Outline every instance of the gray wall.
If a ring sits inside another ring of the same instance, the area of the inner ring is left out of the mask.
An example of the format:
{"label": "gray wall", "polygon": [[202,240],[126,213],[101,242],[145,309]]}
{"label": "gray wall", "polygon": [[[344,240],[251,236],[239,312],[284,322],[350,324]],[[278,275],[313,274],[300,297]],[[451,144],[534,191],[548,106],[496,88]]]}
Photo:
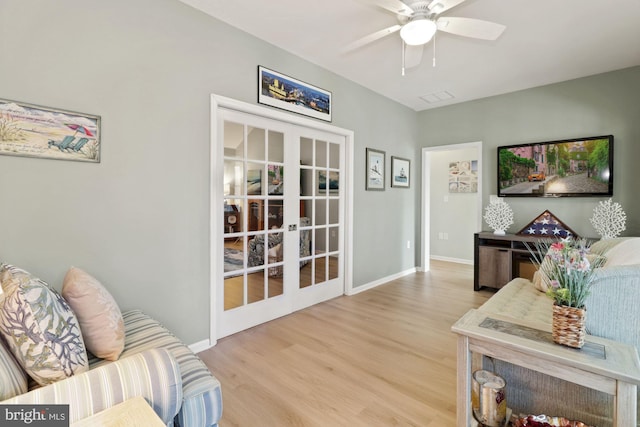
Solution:
{"label": "gray wall", "polygon": [[[640,158],[640,66],[627,69],[508,94],[426,111],[419,114],[419,127],[424,146],[444,145],[472,141],[483,141],[483,207],[488,203],[490,194],[497,194],[497,169],[496,146],[610,134],[614,134],[614,201],[619,202],[627,214],[627,229],[624,235],[640,235],[640,199],[638,195],[638,162]],[[514,234],[545,210],[549,210],[578,234],[584,236],[597,236],[589,221],[598,202],[607,198],[560,198],[556,199],[504,198],[514,211],[514,223],[508,231]],[[484,228],[489,229],[485,222]]]}
{"label": "gray wall", "polygon": [[[140,308],[157,318],[189,344],[209,337],[209,213],[210,93],[214,93],[252,103],[257,101],[257,65],[265,66],[332,91],[334,99],[333,124],[355,131],[355,164],[354,287],[412,267],[416,264],[416,224],[418,184],[408,190],[387,188],[385,192],[364,192],[365,146],[387,151],[387,162],[392,154],[412,160],[414,184],[419,173],[416,113],[325,70],[241,32],[175,0],[1,0],[0,9],[0,98],[94,114],[102,116],[102,162],[95,164],[0,156],[0,193],[4,197],[0,214],[0,260],[26,268],[59,289],[66,270],[72,265],[83,268],[103,282],[114,295],[122,309]],[[406,240],[412,240],[412,249],[406,250]]]}

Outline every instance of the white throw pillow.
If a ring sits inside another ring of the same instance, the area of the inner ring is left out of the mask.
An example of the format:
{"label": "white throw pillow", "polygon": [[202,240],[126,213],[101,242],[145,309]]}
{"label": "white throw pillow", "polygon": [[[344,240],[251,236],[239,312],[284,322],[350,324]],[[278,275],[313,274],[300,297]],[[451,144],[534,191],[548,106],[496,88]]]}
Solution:
{"label": "white throw pillow", "polygon": [[121,312],[114,298],[100,282],[84,271],[73,266],[67,273],[63,283],[62,294],[76,313],[87,349],[97,357],[112,361],[118,359],[124,348],[124,324]]}

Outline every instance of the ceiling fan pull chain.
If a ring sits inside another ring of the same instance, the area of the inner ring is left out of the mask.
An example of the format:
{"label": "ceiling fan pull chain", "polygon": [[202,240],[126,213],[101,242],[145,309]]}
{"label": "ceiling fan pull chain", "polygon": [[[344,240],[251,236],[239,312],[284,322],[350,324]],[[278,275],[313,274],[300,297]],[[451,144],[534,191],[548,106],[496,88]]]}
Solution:
{"label": "ceiling fan pull chain", "polygon": [[402,40],[402,76],[405,76],[405,52],[406,46],[404,40]]}
{"label": "ceiling fan pull chain", "polygon": [[434,34],[433,43],[433,58],[432,67],[436,68],[436,34]]}

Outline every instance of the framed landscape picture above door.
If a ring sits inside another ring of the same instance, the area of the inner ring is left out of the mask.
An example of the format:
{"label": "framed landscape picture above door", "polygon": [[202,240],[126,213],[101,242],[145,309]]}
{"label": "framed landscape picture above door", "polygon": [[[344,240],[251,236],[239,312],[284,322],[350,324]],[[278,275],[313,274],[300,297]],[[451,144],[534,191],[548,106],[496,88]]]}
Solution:
{"label": "framed landscape picture above door", "polygon": [[258,69],[258,103],[263,104],[330,122],[332,119],[332,93],[325,90],[269,69],[259,66]]}

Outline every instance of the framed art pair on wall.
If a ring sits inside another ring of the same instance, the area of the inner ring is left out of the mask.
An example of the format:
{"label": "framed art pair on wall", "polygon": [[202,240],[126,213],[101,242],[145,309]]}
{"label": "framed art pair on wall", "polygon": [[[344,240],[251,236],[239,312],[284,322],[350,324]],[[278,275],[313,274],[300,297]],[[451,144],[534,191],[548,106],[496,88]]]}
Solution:
{"label": "framed art pair on wall", "polygon": [[[386,152],[370,148],[366,148],[366,182],[365,189],[369,191],[385,191],[386,162]],[[391,156],[391,187],[400,188],[410,188],[410,160],[394,156]]]}

